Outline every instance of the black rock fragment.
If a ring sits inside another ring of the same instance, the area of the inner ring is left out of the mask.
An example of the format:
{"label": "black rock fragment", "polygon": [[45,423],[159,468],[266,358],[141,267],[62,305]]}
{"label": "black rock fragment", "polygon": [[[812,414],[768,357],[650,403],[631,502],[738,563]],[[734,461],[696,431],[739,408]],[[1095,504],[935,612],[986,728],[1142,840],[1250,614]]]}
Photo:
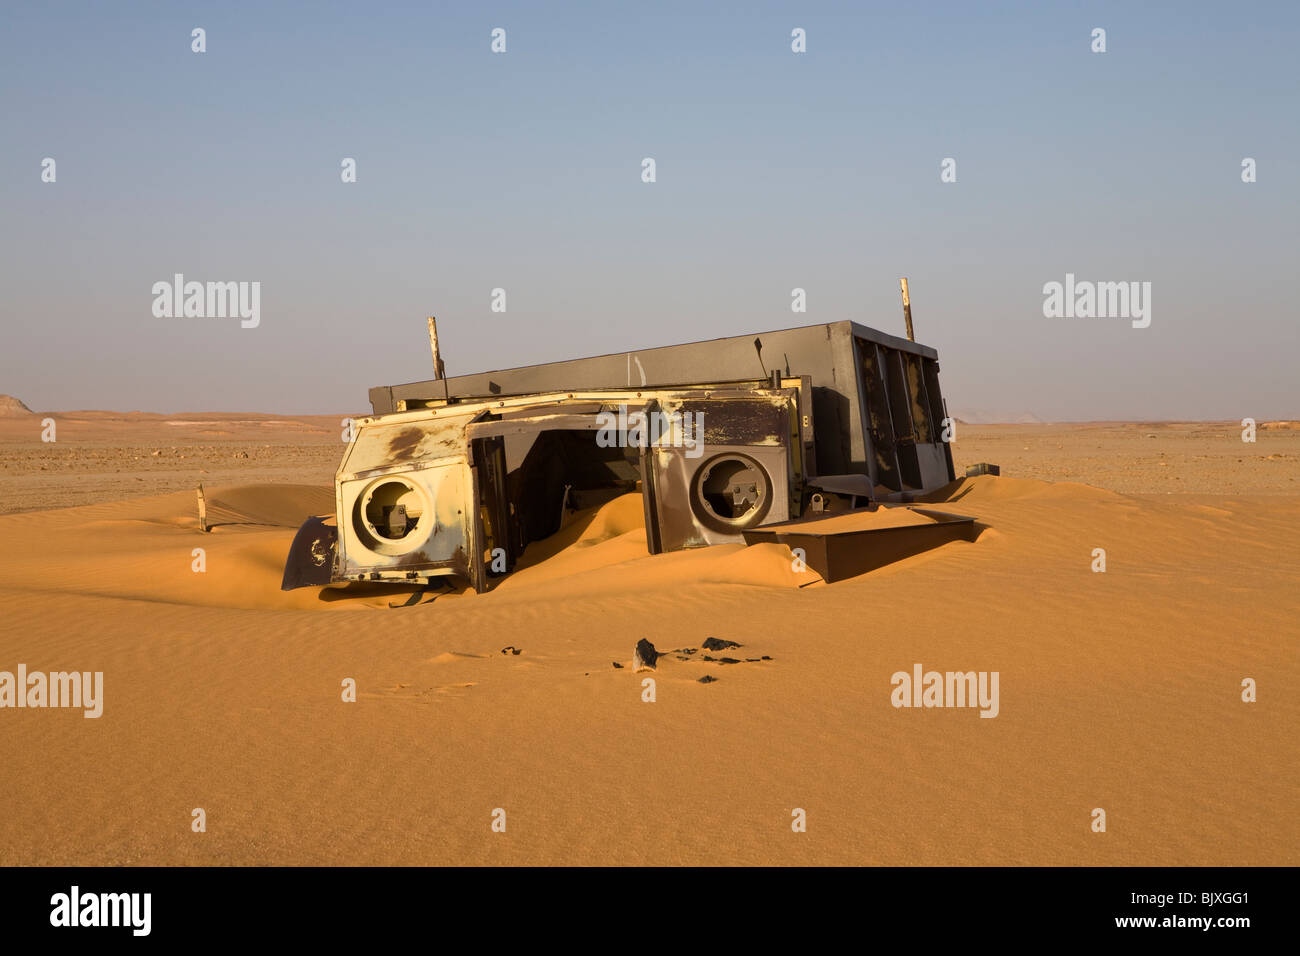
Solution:
{"label": "black rock fragment", "polygon": [[643,638],[637,642],[634,654],[633,665],[635,671],[644,668],[655,669],[660,654],[651,642]]}
{"label": "black rock fragment", "polygon": [[702,647],[707,650],[716,651],[740,647],[744,645],[732,641],[723,640],[713,637],[709,637],[702,643]]}

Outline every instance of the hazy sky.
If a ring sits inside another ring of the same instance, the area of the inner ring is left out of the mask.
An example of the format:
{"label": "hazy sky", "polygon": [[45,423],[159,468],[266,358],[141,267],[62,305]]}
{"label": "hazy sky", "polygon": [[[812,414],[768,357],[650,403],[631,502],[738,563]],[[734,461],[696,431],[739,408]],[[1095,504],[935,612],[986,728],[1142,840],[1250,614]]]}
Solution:
{"label": "hazy sky", "polygon": [[[846,318],[901,335],[898,276],[910,277],[917,338],[939,350],[948,405],[1059,419],[1300,417],[1300,201],[1300,5],[1293,3],[410,3],[5,3],[0,11],[0,387],[37,409],[256,410],[296,413],[363,410],[368,387],[430,377],[424,316],[437,314],[448,372],[455,374]],[[1151,326],[1136,330],[1126,318],[1045,318],[1043,286],[1070,273],[1080,280],[1151,282]],[[245,329],[233,318],[155,318],[153,285],[178,273],[193,281],[260,281],[260,325]],[[791,313],[791,289],[806,289],[807,313]],[[343,158],[356,159],[357,183],[341,182]],[[491,312],[492,289],[505,288],[507,312]],[[791,52],[793,29],[806,30],[807,53]],[[191,52],[193,28],[206,30],[206,53]],[[942,160],[956,160],[956,182],[940,182]],[[490,52],[495,27],[506,30],[506,53]],[[1242,182],[1244,157],[1256,160],[1257,182]],[[56,160],[56,182],[41,182],[44,158]],[[657,182],[642,182],[644,157],[655,159]],[[1106,53],[1091,52],[1096,27],[1106,30]]]}

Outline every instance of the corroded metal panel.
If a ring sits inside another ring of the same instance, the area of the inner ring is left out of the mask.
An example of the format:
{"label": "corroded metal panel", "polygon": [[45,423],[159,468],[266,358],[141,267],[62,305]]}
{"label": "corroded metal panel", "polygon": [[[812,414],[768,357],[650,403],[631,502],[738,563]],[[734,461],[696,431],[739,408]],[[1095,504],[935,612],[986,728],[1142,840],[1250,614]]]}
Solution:
{"label": "corroded metal panel", "polygon": [[381,419],[359,425],[353,442],[346,452],[339,476],[361,476],[412,467],[426,467],[445,458],[465,455],[465,427],[477,415],[477,410],[461,414],[445,414],[424,420],[386,422]]}

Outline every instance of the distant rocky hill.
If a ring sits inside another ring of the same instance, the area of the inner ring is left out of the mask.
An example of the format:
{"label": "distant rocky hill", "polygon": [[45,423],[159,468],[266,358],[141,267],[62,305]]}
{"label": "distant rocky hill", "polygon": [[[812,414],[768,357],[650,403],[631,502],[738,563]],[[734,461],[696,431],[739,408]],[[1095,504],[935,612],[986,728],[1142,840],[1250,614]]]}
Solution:
{"label": "distant rocky hill", "polygon": [[21,400],[9,395],[0,395],[0,418],[6,418],[21,417],[34,414]]}
{"label": "distant rocky hill", "polygon": [[993,424],[1045,424],[1044,420],[1029,412],[1015,412],[1002,409],[968,408],[959,408],[956,412],[956,418],[961,422],[974,425]]}

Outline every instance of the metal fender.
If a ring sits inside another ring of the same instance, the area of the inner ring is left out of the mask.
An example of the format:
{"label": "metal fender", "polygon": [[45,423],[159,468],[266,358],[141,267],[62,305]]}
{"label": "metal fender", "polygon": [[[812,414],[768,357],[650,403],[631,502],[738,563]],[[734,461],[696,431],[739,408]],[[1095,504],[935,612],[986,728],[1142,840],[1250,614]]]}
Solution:
{"label": "metal fender", "polygon": [[286,562],[281,589],[287,591],[302,587],[329,585],[333,579],[338,543],[338,529],[333,515],[326,517],[311,517],[301,526],[292,542]]}

